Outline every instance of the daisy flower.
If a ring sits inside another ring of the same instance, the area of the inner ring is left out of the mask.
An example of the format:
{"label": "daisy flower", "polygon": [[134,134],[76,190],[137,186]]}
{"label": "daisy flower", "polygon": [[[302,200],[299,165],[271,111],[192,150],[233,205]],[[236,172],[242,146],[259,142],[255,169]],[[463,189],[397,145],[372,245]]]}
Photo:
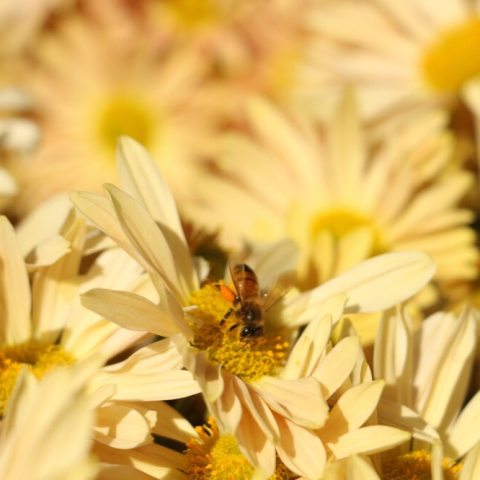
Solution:
{"label": "daisy flower", "polygon": [[399,477],[386,478],[407,478],[407,472],[431,472],[432,478],[442,478],[441,470],[447,478],[475,479],[480,459],[480,396],[478,392],[465,404],[476,348],[478,313],[465,308],[459,316],[448,313],[438,312],[425,319],[416,330],[413,323],[404,309],[399,308],[383,317],[374,349],[374,377],[385,379],[386,385],[379,412],[382,423],[412,429],[414,440],[408,452],[402,451],[398,457],[391,456],[383,462],[385,472],[398,472]]}
{"label": "daisy flower", "polygon": [[168,34],[175,43],[187,45],[189,49],[201,57],[209,72],[209,81],[216,86],[218,96],[216,100],[217,106],[221,107],[223,122],[228,124],[236,120],[239,106],[247,94],[260,92],[282,101],[289,101],[297,70],[301,66],[302,50],[310,33],[305,27],[305,17],[308,16],[310,0],[296,0],[292,1],[276,0],[267,2],[256,0],[239,1],[235,0],[205,0],[201,2],[189,0],[168,0],[160,2],[153,0],[145,0],[139,3],[143,12],[143,21],[148,25],[154,35],[162,37]]}
{"label": "daisy flower", "polygon": [[[132,139],[124,138],[119,144],[118,158],[120,175],[127,193],[113,186],[105,186],[108,197],[87,193],[74,193],[71,198],[82,212],[150,272],[160,299],[158,305],[139,296],[97,288],[83,295],[83,305],[132,330],[160,333],[163,318],[169,318],[169,325],[175,324],[178,333],[173,338],[183,355],[184,363],[199,383],[206,403],[222,431],[236,436],[243,455],[266,477],[274,473],[276,453],[289,469],[308,478],[320,476],[328,455],[320,437],[312,431],[325,425],[329,416],[328,400],[342,384],[353,368],[360,350],[357,337],[347,338],[330,349],[327,343],[331,326],[346,311],[379,311],[410,296],[427,283],[434,271],[432,262],[421,253],[402,252],[373,258],[353,270],[313,290],[284,299],[266,314],[265,332],[255,342],[242,334],[229,286],[221,281],[203,285],[187,246],[174,201],[152,160],[144,149]],[[277,277],[291,259],[291,250],[282,243],[254,265],[262,289],[262,279]],[[313,335],[306,333],[292,345],[296,328],[310,322],[316,329],[321,320],[323,334]],[[337,298],[344,293],[348,299]],[[343,359],[337,367],[332,366]]]}
{"label": "daisy flower", "polygon": [[[2,265],[0,299],[3,321],[0,333],[0,413],[4,413],[21,369],[26,368],[39,378],[58,367],[71,365],[94,356],[101,356],[104,362],[89,382],[89,387],[94,393],[93,402],[98,413],[95,428],[95,439],[116,448],[130,448],[153,441],[149,431],[156,418],[140,402],[179,398],[197,393],[199,389],[189,372],[182,370],[182,360],[171,340],[165,339],[138,348],[138,342],[146,338],[145,333],[127,331],[103,318],[84,309],[79,302],[79,292],[94,287],[118,288],[132,292],[140,292],[152,299],[152,288],[138,265],[125,254],[117,250],[111,250],[99,255],[85,273],[81,272],[86,229],[84,221],[71,211],[59,233],[69,242],[70,251],[53,263],[35,268],[30,281],[25,262],[20,253],[13,228],[5,217],[0,217],[0,257]],[[127,348],[137,347],[131,355],[122,354]],[[163,322],[164,336],[170,333],[167,323]]]}
{"label": "daisy flower", "polygon": [[473,183],[473,176],[463,170],[454,170],[441,176],[453,150],[451,140],[433,117],[424,125],[425,117],[411,118],[411,127],[402,138],[399,132],[388,140],[379,131],[372,139],[360,126],[352,96],[346,94],[331,119],[318,127],[300,116],[287,115],[260,98],[252,99],[245,114],[250,135],[233,132],[225,137],[223,150],[218,159],[219,173],[211,174],[196,185],[198,201],[188,213],[199,222],[220,229],[220,235],[226,245],[237,245],[239,240],[272,241],[286,237],[295,241],[300,249],[299,277],[302,288],[309,288],[343,272],[365,259],[381,253],[408,250],[427,252],[437,266],[436,280],[440,283],[456,279],[472,279],[476,274],[477,251],[474,246],[474,232],[469,227],[473,213],[459,207],[459,202]]}
{"label": "daisy flower", "polygon": [[22,478],[37,480],[47,479],[58,480],[95,479],[98,467],[89,457],[94,417],[86,387],[87,382],[97,367],[93,361],[78,363],[70,368],[59,368],[47,374],[40,380],[26,369],[22,370],[3,416],[0,431],[0,477],[5,480],[16,480]]}
{"label": "daisy flower", "polygon": [[400,4],[387,0],[374,1],[370,0],[353,1],[344,0],[339,2],[321,2],[311,13],[308,24],[319,37],[311,47],[304,71],[302,87],[312,94],[322,86],[351,85],[358,88],[366,115],[371,117],[420,104],[444,104],[453,111],[466,85],[480,74],[479,50],[480,40],[479,3],[465,0],[454,0],[440,3],[430,0],[419,2],[408,0]]}
{"label": "daisy flower", "polygon": [[[58,192],[81,188],[94,190],[101,182],[115,179],[115,164],[111,161],[118,135],[129,135],[146,144],[159,158],[166,175],[178,195],[185,193],[186,186],[194,175],[193,151],[200,151],[207,144],[214,117],[208,87],[203,86],[204,68],[202,58],[185,48],[173,46],[168,38],[153,39],[135,23],[117,22],[106,23],[100,18],[72,14],[64,19],[55,30],[42,36],[28,58],[24,57],[17,80],[33,95],[43,135],[41,145],[35,154],[12,166],[21,188],[15,207],[22,216],[40,201]],[[116,9],[114,2],[108,2],[111,8]],[[118,15],[113,10],[112,17],[117,19]]]}

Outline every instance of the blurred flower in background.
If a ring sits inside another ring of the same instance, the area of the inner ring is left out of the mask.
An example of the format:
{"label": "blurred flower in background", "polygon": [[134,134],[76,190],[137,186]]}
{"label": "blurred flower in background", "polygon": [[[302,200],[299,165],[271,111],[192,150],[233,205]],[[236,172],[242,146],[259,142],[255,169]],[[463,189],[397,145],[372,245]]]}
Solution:
{"label": "blurred flower in background", "polygon": [[477,276],[475,237],[469,226],[474,213],[461,207],[461,201],[475,180],[471,173],[449,165],[455,145],[444,124],[428,114],[412,116],[406,124],[397,125],[395,135],[380,142],[361,125],[353,99],[346,95],[328,122],[317,125],[300,116],[293,116],[258,98],[250,100],[245,112],[248,133],[234,130],[225,134],[218,159],[218,170],[196,186],[199,202],[194,205],[192,216],[219,230],[221,239],[229,246],[244,239],[252,241],[272,241],[287,237],[295,241],[300,249],[299,273],[301,287],[308,288],[335,276],[369,257],[386,252],[406,250],[419,250],[428,253],[437,264],[436,280],[444,285],[453,280],[472,279]]}

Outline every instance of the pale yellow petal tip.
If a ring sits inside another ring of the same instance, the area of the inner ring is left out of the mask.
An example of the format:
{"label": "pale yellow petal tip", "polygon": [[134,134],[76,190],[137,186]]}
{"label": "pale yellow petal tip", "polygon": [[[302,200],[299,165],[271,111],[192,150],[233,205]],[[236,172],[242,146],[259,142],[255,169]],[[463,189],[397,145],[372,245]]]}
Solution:
{"label": "pale yellow petal tip", "polygon": [[117,143],[116,156],[118,162],[125,162],[140,155],[150,159],[150,156],[147,151],[145,147],[140,143],[131,137],[123,135],[124,136],[120,136]]}

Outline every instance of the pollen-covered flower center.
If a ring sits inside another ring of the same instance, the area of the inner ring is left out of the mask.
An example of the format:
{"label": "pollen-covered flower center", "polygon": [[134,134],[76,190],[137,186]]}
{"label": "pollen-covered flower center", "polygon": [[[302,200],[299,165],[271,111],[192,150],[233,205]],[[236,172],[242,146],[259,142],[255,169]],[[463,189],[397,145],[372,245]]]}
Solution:
{"label": "pollen-covered flower center", "polygon": [[23,368],[28,368],[37,378],[41,378],[43,375],[57,366],[63,366],[73,364],[75,360],[73,356],[57,345],[47,344],[43,344],[39,342],[31,341],[16,345],[3,347],[0,351],[0,415],[3,416],[7,404],[10,396],[14,388],[18,375]]}
{"label": "pollen-covered flower center", "polygon": [[251,381],[266,375],[273,375],[284,363],[288,343],[280,337],[270,337],[263,333],[252,338],[242,337],[242,332],[246,327],[250,328],[247,320],[240,314],[239,307],[231,300],[225,298],[221,291],[221,284],[208,284],[191,294],[190,303],[196,307],[189,312],[192,318],[192,328],[194,332],[194,345],[207,352],[210,359],[219,363],[227,370],[247,381]]}
{"label": "pollen-covered flower center", "polygon": [[[192,480],[214,480],[251,479],[254,473],[254,469],[240,451],[237,441],[233,435],[221,435],[215,422],[213,419],[209,419],[208,424],[201,427],[195,427],[199,437],[190,439],[187,443],[187,450],[185,454],[187,461],[186,473],[188,478]],[[290,478],[290,473],[286,467],[277,459],[277,466],[274,475],[269,478],[269,480],[286,480]]]}
{"label": "pollen-covered flower center", "polygon": [[133,138],[148,147],[152,142],[155,127],[155,120],[151,111],[147,104],[132,95],[120,94],[111,97],[106,100],[101,107],[98,113],[97,128],[100,141],[103,146],[110,151],[114,152],[116,148],[119,136],[128,136]]}
{"label": "pollen-covered flower center", "polygon": [[421,68],[427,84],[434,90],[444,92],[454,92],[459,90],[465,82],[480,74],[480,18],[475,18],[445,31],[426,49],[421,60]]}
{"label": "pollen-covered flower center", "polygon": [[[397,457],[384,464],[383,473],[384,480],[409,480],[413,479],[420,480],[431,480],[431,454],[425,450],[417,450]],[[442,463],[442,469],[445,480],[454,480],[458,479],[462,466],[461,464],[456,463],[449,459],[444,459]]]}

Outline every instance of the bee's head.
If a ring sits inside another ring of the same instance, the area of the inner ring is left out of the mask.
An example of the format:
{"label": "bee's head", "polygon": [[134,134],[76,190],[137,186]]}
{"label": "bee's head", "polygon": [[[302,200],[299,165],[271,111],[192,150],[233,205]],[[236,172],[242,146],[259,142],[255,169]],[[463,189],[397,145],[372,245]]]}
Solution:
{"label": "bee's head", "polygon": [[243,338],[255,338],[259,337],[263,335],[263,327],[261,326],[244,326],[240,332],[240,336]]}

